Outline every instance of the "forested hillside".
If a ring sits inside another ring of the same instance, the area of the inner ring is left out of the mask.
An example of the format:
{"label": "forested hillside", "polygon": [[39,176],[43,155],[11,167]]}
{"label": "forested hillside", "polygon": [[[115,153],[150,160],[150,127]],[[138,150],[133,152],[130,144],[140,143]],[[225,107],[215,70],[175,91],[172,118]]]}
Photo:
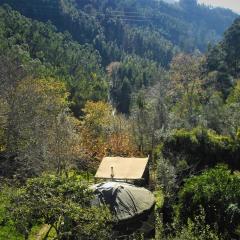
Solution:
{"label": "forested hillside", "polygon": [[[33,239],[84,240],[113,239],[113,225],[117,223],[112,217],[112,210],[105,206],[97,207],[92,205],[93,195],[90,184],[103,156],[141,157],[150,156],[150,188],[156,196],[155,217],[156,240],[224,240],[240,238],[240,113],[240,18],[229,10],[198,5],[195,0],[181,0],[173,5],[162,1],[142,0],[0,0],[0,191],[0,239],[29,240]],[[120,239],[144,239],[143,233],[135,232]]]}
{"label": "forested hillside", "polygon": [[213,43],[219,40],[226,28],[230,26],[236,16],[233,12],[223,9],[212,9],[197,4],[196,0],[181,0],[178,4],[172,5],[161,1],[149,0],[134,1],[130,0],[119,1],[103,0],[70,0],[50,0],[46,1],[40,0],[29,1],[25,0],[1,0],[0,3],[7,3],[20,12],[25,16],[42,21],[50,21],[57,27],[59,31],[66,31],[70,32],[74,39],[82,44],[89,43],[101,53],[103,64],[106,65],[112,62],[121,60],[125,53],[130,54],[135,54],[148,59],[156,61],[164,66],[168,65],[172,57],[177,51],[182,50],[188,52],[192,52],[196,50],[205,51],[209,43]]}
{"label": "forested hillside", "polygon": [[[105,70],[106,66],[112,67],[117,65],[111,62],[119,62],[120,69],[115,77],[110,79],[110,98],[115,107],[122,113],[129,113],[130,103],[129,99],[137,91],[145,87],[153,86],[158,77],[156,73],[161,67],[168,68],[173,56],[182,51],[190,53],[198,51],[204,52],[209,44],[213,44],[219,40],[224,31],[233,21],[236,16],[232,11],[221,9],[212,9],[197,4],[195,0],[187,1],[183,0],[174,5],[155,1],[73,1],[27,1],[1,0],[0,3],[7,3],[27,17],[45,22],[50,21],[55,25],[56,29],[48,24],[47,28],[51,28],[53,32],[58,31],[62,32],[66,31],[71,34],[64,33],[65,38],[59,36],[57,40],[53,39],[59,46],[49,45],[46,41],[34,43],[40,45],[35,48],[31,45],[31,35],[33,31],[40,32],[39,38],[46,38],[39,30],[29,26],[23,31],[30,31],[22,40],[21,32],[18,45],[26,44],[30,45],[31,58],[40,60],[45,63],[50,61],[51,65],[63,68],[63,56],[64,60],[64,73],[61,69],[61,77],[67,78],[66,74],[70,73],[73,79],[67,80],[73,102],[71,108],[77,116],[81,115],[81,109],[86,99],[93,100],[106,99],[107,88]],[[25,26],[20,24],[23,17],[19,16],[5,23],[11,30],[6,38],[15,38],[10,34],[18,35]],[[66,50],[64,45],[67,38],[77,41],[71,45],[82,44],[80,48],[87,53],[82,53],[70,46]],[[93,78],[90,85],[83,82],[87,73],[97,73]],[[28,25],[38,25],[30,20],[22,20]],[[80,72],[78,67],[83,61],[85,65],[84,70]],[[84,85],[88,91],[80,92]],[[11,15],[2,17],[4,19],[11,19]],[[19,28],[15,33],[15,22]],[[57,50],[56,55],[50,52]],[[38,41],[34,35],[33,41]],[[76,79],[82,78],[80,82]],[[49,52],[44,55],[44,51]],[[95,55],[90,53],[95,51]],[[60,49],[64,47],[64,51]]]}

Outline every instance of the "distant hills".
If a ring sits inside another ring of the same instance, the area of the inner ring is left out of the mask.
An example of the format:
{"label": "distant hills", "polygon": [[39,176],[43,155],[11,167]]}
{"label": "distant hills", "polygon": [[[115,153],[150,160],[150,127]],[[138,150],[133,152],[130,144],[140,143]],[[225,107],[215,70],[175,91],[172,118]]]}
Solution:
{"label": "distant hills", "polygon": [[[197,4],[196,0],[182,0],[174,5],[162,1],[148,0],[20,0],[0,0],[0,50],[3,58],[6,54],[11,59],[19,58],[21,62],[29,62],[32,76],[50,76],[65,82],[68,90],[71,109],[75,116],[81,116],[83,108],[87,100],[96,101],[102,100],[106,101],[110,99],[119,112],[129,114],[132,96],[142,90],[154,86],[165,71],[169,69],[169,65],[173,57],[180,52],[201,54],[223,38],[223,34],[232,24],[238,15],[229,10],[219,8],[213,9]],[[217,65],[221,66],[215,59],[208,59],[209,64],[214,66],[214,72]],[[216,60],[221,59],[221,50],[220,55],[216,53]],[[227,83],[231,83],[231,79],[227,76]]]}
{"label": "distant hills", "polygon": [[209,43],[213,44],[221,38],[224,31],[230,26],[237,15],[231,11],[219,8],[211,9],[205,6],[198,5],[196,0],[182,0],[177,4],[169,4],[163,1],[147,0],[30,0],[0,0],[0,4],[8,4],[25,16],[34,19],[46,22],[50,21],[57,27],[58,31],[68,31],[79,44],[89,44],[99,51],[102,58],[102,64],[105,66],[114,61],[119,61],[127,54],[132,54],[155,61],[163,66],[167,66],[174,54],[180,51],[190,52],[199,51],[204,52],[207,48]]}

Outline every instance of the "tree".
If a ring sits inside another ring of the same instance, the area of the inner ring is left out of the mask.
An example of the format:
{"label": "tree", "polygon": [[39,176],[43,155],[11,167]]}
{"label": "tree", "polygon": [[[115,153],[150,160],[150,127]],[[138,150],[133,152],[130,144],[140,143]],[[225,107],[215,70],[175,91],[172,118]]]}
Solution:
{"label": "tree", "polygon": [[155,147],[165,138],[166,134],[169,129],[170,125],[169,123],[170,107],[168,99],[169,82],[165,72],[159,73],[159,75],[156,75],[157,83],[152,87],[140,91],[134,96],[132,106],[131,112],[131,116],[133,121],[133,126],[134,134],[135,138],[140,150],[148,154],[152,154]]}
{"label": "tree", "polygon": [[229,68],[228,72],[229,71],[234,77],[239,77],[240,71],[240,49],[239,51],[240,45],[240,18],[237,18],[229,29],[225,32],[223,43],[222,41],[223,48],[226,54],[225,62]]}
{"label": "tree", "polygon": [[239,152],[240,152],[239,139],[239,134],[233,138],[230,136],[216,134],[214,131],[203,128],[198,128],[191,129],[191,131],[183,129],[177,130],[168,136],[161,147],[161,152],[164,158],[169,159],[175,166],[178,162],[179,158],[186,160],[188,166],[191,174],[201,171],[207,168],[216,166],[216,165],[221,163],[228,164],[231,169],[236,170],[240,169]]}
{"label": "tree", "polygon": [[106,142],[109,130],[110,130],[111,121],[113,110],[111,107],[111,105],[103,102],[91,102],[87,102],[83,111],[85,115],[81,122],[81,126],[82,140],[83,148],[87,155],[90,155],[92,159],[97,156],[99,159],[105,155],[106,151]]}
{"label": "tree", "polygon": [[133,134],[132,127],[133,123],[129,120],[123,115],[117,114],[119,115],[114,115],[112,121],[111,128],[107,141],[107,154],[111,156],[123,156],[127,157],[136,156],[134,157],[141,155],[138,150],[135,141]]}
{"label": "tree", "polygon": [[[72,101],[70,106],[76,116],[78,116],[82,114],[81,110],[87,100],[107,100],[108,84],[105,75],[100,65],[101,59],[100,55],[90,44],[86,45],[82,45],[74,41],[69,33],[63,33],[57,32],[57,28],[49,22],[45,23],[32,20],[23,16],[19,13],[13,10],[8,6],[0,7],[0,14],[1,22],[0,29],[2,44],[0,45],[2,53],[8,51],[12,53],[12,60],[19,57],[19,52],[24,52],[30,62],[38,63],[44,70],[39,73],[37,68],[33,67],[30,75],[39,77],[48,76],[59,78],[66,83],[67,89],[70,93],[69,99]],[[43,3],[38,3],[44,5],[44,9],[53,3],[48,1]],[[25,2],[26,6],[32,7],[36,5]],[[22,62],[18,67],[24,68],[26,64]],[[57,9],[56,6],[61,3],[55,1],[54,9]],[[14,49],[19,49],[18,54]],[[63,6],[66,4],[62,1]],[[21,80],[21,75],[18,76]]]}
{"label": "tree", "polygon": [[79,143],[75,128],[76,123],[70,115],[68,111],[68,104],[67,99],[68,95],[64,83],[51,78],[43,79],[29,79],[22,80],[17,89],[15,97],[16,103],[13,110],[15,114],[14,125],[14,131],[16,134],[15,143],[12,147],[13,151],[17,153],[19,158],[26,162],[25,167],[31,168],[38,173],[44,170],[54,170],[59,174],[67,170],[67,167],[69,167],[79,151],[76,152],[76,147]]}
{"label": "tree", "polygon": [[186,121],[185,126],[189,124],[191,127],[196,126],[200,102],[202,82],[200,77],[201,65],[201,57],[194,56],[182,54],[179,54],[172,60],[170,70],[170,76],[171,84],[170,93],[169,93],[173,100],[172,100],[175,105],[175,111],[179,119],[185,119]]}
{"label": "tree", "polygon": [[0,94],[1,103],[0,108],[1,124],[1,131],[3,138],[4,136],[5,148],[9,151],[11,151],[11,147],[10,147],[13,135],[14,135],[13,129],[14,125],[13,120],[15,116],[13,110],[15,106],[15,96],[17,89],[17,87],[22,78],[26,77],[26,70],[23,66],[23,61],[24,63],[23,57],[18,55],[14,57],[11,53],[6,51],[5,53],[0,56],[1,61],[0,68],[0,81],[1,85]]}
{"label": "tree", "polygon": [[118,106],[117,107],[118,111],[125,114],[129,114],[130,107],[131,95],[131,87],[129,82],[128,79],[124,78],[120,92],[120,97],[119,95],[120,102]]}
{"label": "tree", "polygon": [[56,119],[54,128],[52,129],[52,133],[49,137],[49,155],[48,157],[52,164],[52,167],[57,174],[64,174],[68,175],[69,170],[76,168],[81,165],[82,169],[87,166],[86,160],[82,159],[81,138],[81,133],[79,132],[79,128],[80,124],[79,120],[72,116],[68,109],[59,114]]}
{"label": "tree", "polygon": [[37,224],[46,224],[50,226],[44,238],[44,239],[48,239],[48,235],[52,232],[57,240],[64,240],[69,239],[76,240],[89,239],[87,240],[104,239],[110,239],[109,233],[111,217],[109,211],[106,207],[95,207],[91,205],[91,201],[94,197],[90,189],[82,183],[79,176],[75,175],[68,178],[61,176],[45,175],[41,177],[28,180],[27,184],[20,189],[12,198],[8,207],[8,216],[14,223],[18,231],[24,235],[27,240],[32,227]]}
{"label": "tree", "polygon": [[215,131],[220,134],[225,132],[224,123],[225,118],[224,101],[221,93],[220,92],[212,91],[210,89],[209,93],[210,95],[208,100],[204,103],[202,111],[203,111],[202,116],[202,118],[200,124],[204,127],[206,127]]}
{"label": "tree", "polygon": [[157,182],[159,186],[163,189],[165,196],[167,199],[173,196],[173,193],[176,192],[177,187],[178,189],[177,178],[177,172],[176,168],[172,165],[171,164],[168,160],[163,158],[164,157],[160,157],[157,161]]}
{"label": "tree", "polygon": [[231,135],[234,139],[236,137],[239,130],[240,124],[240,120],[239,122],[240,117],[239,113],[240,101],[240,81],[237,81],[236,84],[230,93],[226,101],[226,105],[224,107],[225,113],[225,117],[224,121],[225,125],[225,129],[226,133]]}
{"label": "tree", "polygon": [[223,93],[225,100],[228,96],[232,87],[234,86],[234,78],[239,78],[240,68],[240,59],[239,44],[240,36],[239,32],[240,26],[240,20],[238,17],[226,32],[225,32],[223,40],[213,48],[208,51],[206,63],[206,68],[208,73],[215,73],[216,75],[215,87]]}
{"label": "tree", "polygon": [[53,170],[60,174],[70,168],[73,161],[77,159],[80,151],[79,146],[79,136],[76,130],[78,122],[69,114],[67,97],[68,95],[64,83],[52,78],[45,78],[39,79],[25,78],[17,83],[9,101],[13,103],[12,107],[7,109],[7,125],[5,130],[8,134],[6,139],[7,143],[7,151],[16,154],[21,167],[18,170],[19,177],[24,178],[24,174],[31,175],[39,174],[45,170]]}
{"label": "tree", "polygon": [[7,111],[8,113],[7,105],[6,101],[4,99],[0,98],[0,152],[3,152],[6,148],[6,133],[7,117]]}
{"label": "tree", "polygon": [[153,105],[147,101],[144,91],[140,91],[137,95],[134,104],[132,108],[132,112],[133,126],[135,141],[137,142],[139,151],[143,153],[146,152],[151,149],[152,143],[151,139],[152,135],[151,136],[152,131],[150,130],[154,129],[153,124],[153,113],[154,115]]}
{"label": "tree", "polygon": [[82,142],[82,147],[86,153],[91,158],[95,158],[99,160],[104,156],[109,155],[131,156],[135,153],[137,154],[136,146],[135,146],[132,135],[131,126],[127,120],[122,116],[116,114],[114,109],[112,108],[110,104],[102,102],[87,102],[84,109],[85,116],[83,118],[81,122],[81,133],[83,141]]}

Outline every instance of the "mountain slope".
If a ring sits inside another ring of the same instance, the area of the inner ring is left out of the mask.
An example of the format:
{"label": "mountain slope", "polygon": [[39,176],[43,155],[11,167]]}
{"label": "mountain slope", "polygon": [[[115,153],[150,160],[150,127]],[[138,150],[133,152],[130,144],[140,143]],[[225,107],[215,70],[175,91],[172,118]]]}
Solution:
{"label": "mountain slope", "polygon": [[213,9],[204,6],[198,5],[195,0],[182,0],[177,4],[169,4],[165,2],[150,0],[45,0],[0,0],[0,4],[7,3],[24,15],[28,17],[42,21],[46,21],[50,20],[60,31],[69,31],[75,40],[82,44],[87,43],[91,44],[100,52],[104,66],[113,61],[119,61],[125,53],[138,55],[158,62],[163,66],[167,66],[176,51],[181,51],[192,52],[196,50],[205,51],[209,43],[213,43],[219,40],[224,31],[229,27],[237,15],[229,10],[219,8]]}
{"label": "mountain slope", "polygon": [[39,65],[43,65],[45,68],[38,73],[37,68],[34,67],[32,75],[50,75],[65,82],[70,93],[70,99],[72,102],[72,110],[78,115],[87,100],[102,100],[107,99],[108,91],[108,86],[105,75],[100,65],[101,59],[97,51],[88,45],[81,45],[75,41],[73,41],[69,33],[59,33],[53,25],[49,23],[44,23],[34,20],[29,19],[23,16],[18,12],[12,10],[8,7],[0,7],[0,57],[9,54],[29,59],[29,61],[34,60]]}

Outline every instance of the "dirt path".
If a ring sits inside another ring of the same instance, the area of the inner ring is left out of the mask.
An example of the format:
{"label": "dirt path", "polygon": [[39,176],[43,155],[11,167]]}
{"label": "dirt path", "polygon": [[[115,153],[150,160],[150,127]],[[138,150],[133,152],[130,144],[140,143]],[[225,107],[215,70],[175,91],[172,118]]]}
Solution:
{"label": "dirt path", "polygon": [[36,235],[36,240],[42,240],[42,239],[45,235],[49,229],[50,226],[46,224],[45,224]]}

